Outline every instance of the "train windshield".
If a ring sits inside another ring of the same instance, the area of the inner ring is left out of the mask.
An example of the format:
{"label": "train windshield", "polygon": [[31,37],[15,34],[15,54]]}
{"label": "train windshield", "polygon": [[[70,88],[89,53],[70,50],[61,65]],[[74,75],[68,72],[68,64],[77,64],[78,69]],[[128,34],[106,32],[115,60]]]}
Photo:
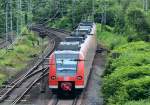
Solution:
{"label": "train windshield", "polygon": [[57,71],[57,75],[59,75],[66,76],[64,75],[74,76],[76,74],[77,68],[77,62],[78,61],[74,60],[78,58],[78,54],[58,54],[54,55],[56,56],[56,63]]}

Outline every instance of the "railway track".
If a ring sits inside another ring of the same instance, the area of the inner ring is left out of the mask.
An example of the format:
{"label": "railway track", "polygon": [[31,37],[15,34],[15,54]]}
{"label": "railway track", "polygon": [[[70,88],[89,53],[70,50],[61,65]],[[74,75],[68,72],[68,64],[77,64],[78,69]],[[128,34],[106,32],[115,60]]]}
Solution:
{"label": "railway track", "polygon": [[63,33],[68,35],[72,33],[69,31],[67,31],[63,29],[51,28],[46,28],[48,29],[52,29],[50,30],[55,31]]}
{"label": "railway track", "polygon": [[76,105],[77,99],[77,98],[70,100],[58,99],[57,100],[55,104],[53,105]]}
{"label": "railway track", "polygon": [[6,48],[5,47],[9,44],[5,41],[2,41],[1,43],[0,41],[0,49]]}
{"label": "railway track", "polygon": [[69,100],[61,99],[57,99],[56,103],[53,105],[77,105],[78,100],[78,96],[74,99],[67,99]]}
{"label": "railway track", "polygon": [[[46,58],[52,53],[55,47],[56,47],[60,40],[60,37],[62,40],[65,35],[66,37],[66,33],[62,33],[62,30],[58,32],[58,30],[55,30],[53,31],[49,29],[39,28],[41,27],[35,28],[35,26],[33,31],[39,32],[37,33],[49,36],[49,39],[51,39],[49,46],[46,51],[44,55],[42,55],[42,59],[39,59],[35,65],[27,72],[6,86],[4,87],[6,88],[1,89],[0,94],[0,101],[1,105],[14,105],[18,103],[23,98],[25,94],[27,94],[30,89],[39,81],[44,77],[47,76],[48,64],[47,66],[43,68],[43,63],[46,62]],[[59,38],[58,36],[61,34],[61,35]]]}
{"label": "railway track", "polygon": [[[4,101],[7,97],[7,100],[9,100],[13,101],[15,98],[15,96],[14,96],[10,96],[13,95],[17,93],[18,95],[18,93],[22,93],[26,90],[23,89],[27,89],[24,87],[26,87],[32,83],[37,78],[42,74],[45,69],[48,70],[48,67],[42,68],[41,66],[44,62],[46,60],[43,60],[46,58],[50,55],[50,52],[51,54],[55,46],[55,41],[52,42],[54,43],[52,43],[50,48],[51,48],[49,53],[47,53],[44,57],[44,59],[41,59],[40,60],[40,61],[36,63],[38,64],[35,64],[33,68],[31,68],[28,72],[21,76],[10,84],[5,87],[5,88],[0,91],[0,102]],[[19,96],[17,95],[16,95],[17,98]]]}
{"label": "railway track", "polygon": [[[19,104],[19,102],[30,90],[35,84],[43,78],[49,74],[47,73],[44,73],[40,74],[38,78],[37,78],[32,82],[31,83],[27,88],[26,90],[25,88],[25,91],[19,95],[19,96],[15,98],[11,104],[12,105],[16,105],[18,102]],[[45,72],[49,69],[47,68],[43,71]]]}
{"label": "railway track", "polygon": [[13,45],[13,44],[17,39],[15,35],[12,35],[14,36],[10,38],[12,39],[7,40],[3,38],[3,41],[0,42],[0,49],[12,47],[10,46]]}
{"label": "railway track", "polygon": [[[46,27],[41,24],[37,24],[39,25],[34,25],[31,27],[28,28],[31,30],[39,33],[39,35],[46,35],[44,34],[48,35],[47,34],[58,35],[58,38],[59,36],[62,40],[63,39],[67,36],[71,34],[71,33],[72,32],[61,29],[53,28]],[[55,33],[56,34],[54,34],[54,33]]]}
{"label": "railway track", "polygon": [[26,80],[39,73],[43,71],[45,69],[40,69],[42,70],[38,70],[30,74],[26,74],[23,76],[22,76],[14,81],[10,84],[0,91],[1,96],[0,99],[1,101],[5,99],[15,88],[19,87],[19,85],[20,85]]}
{"label": "railway track", "polygon": [[[68,97],[65,99],[60,98],[55,95],[51,96],[53,97],[51,98],[49,103],[47,104],[50,105],[87,105],[84,103],[85,99],[87,90],[87,86],[86,87],[82,92],[81,94],[75,94],[75,96],[73,97],[68,98],[70,97]],[[90,74],[88,81],[87,85],[88,83],[89,84],[91,77],[91,76]]]}
{"label": "railway track", "polygon": [[84,96],[85,92],[84,92],[80,95],[78,95],[73,98],[64,98],[66,99],[59,98],[55,95],[51,96],[53,97],[51,98],[49,103],[47,104],[50,105],[85,105],[83,104]]}

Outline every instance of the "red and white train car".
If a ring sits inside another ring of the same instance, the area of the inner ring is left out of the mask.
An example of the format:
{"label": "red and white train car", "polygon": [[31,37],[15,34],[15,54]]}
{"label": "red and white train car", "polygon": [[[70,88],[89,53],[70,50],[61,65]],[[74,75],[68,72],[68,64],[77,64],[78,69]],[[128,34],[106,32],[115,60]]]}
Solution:
{"label": "red and white train car", "polygon": [[87,83],[90,72],[95,54],[97,46],[96,35],[96,26],[94,23],[90,22],[83,22],[85,23],[80,23],[78,27],[72,36],[68,37],[67,37],[65,41],[60,43],[57,49],[51,54],[49,64],[50,64],[49,71],[49,88],[56,91],[61,90],[67,92],[73,91],[80,90],[84,89]]}

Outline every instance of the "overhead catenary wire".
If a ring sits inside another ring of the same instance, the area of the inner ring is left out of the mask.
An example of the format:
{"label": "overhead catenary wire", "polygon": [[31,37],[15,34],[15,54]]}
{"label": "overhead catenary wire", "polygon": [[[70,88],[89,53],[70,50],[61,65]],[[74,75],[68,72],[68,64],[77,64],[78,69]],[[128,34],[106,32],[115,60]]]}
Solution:
{"label": "overhead catenary wire", "polygon": [[[30,0],[23,0],[25,1],[19,0],[6,0],[4,1],[3,1],[1,5],[2,5],[2,10],[0,12],[1,12],[0,16],[1,15],[5,16],[4,21],[2,25],[2,27],[3,27],[5,28],[1,28],[1,35],[4,34],[5,34],[4,39],[5,37],[6,47],[5,47],[7,50],[7,45],[11,44],[15,41],[15,37],[16,38],[20,35],[22,27],[26,25],[27,25],[27,23],[31,23],[32,21],[32,16],[30,19],[29,17],[33,15],[31,15],[32,13],[32,1]],[[28,22],[25,22],[25,18],[26,18],[25,16],[27,16],[27,21]],[[23,14],[25,13],[25,15]]]}
{"label": "overhead catenary wire", "polygon": [[92,3],[92,19],[94,23],[94,21],[95,9],[95,0],[93,0]]}
{"label": "overhead catenary wire", "polygon": [[8,28],[7,30],[8,24],[8,18],[7,20],[8,16],[8,4],[6,2],[6,6],[5,9],[6,7],[5,18],[5,33],[6,37],[5,35],[6,40],[5,38],[7,44],[8,38]]}
{"label": "overhead catenary wire", "polygon": [[148,11],[148,0],[143,0],[143,9],[146,11]]}
{"label": "overhead catenary wire", "polygon": [[[50,11],[58,11],[59,9],[59,14],[60,12],[61,16],[54,16],[59,18],[66,16],[65,15],[67,11],[68,13],[67,8],[67,4],[71,3],[69,0],[51,0],[38,1],[38,2],[36,1],[36,5],[35,2],[35,1],[29,0],[7,0],[2,4],[5,4],[5,10],[3,15],[5,15],[5,28],[8,28],[4,30],[6,34],[5,37],[6,41],[10,40],[11,41],[13,35],[11,34],[16,34],[16,36],[20,36],[19,35],[21,31],[21,28],[26,25],[31,23],[32,23],[33,11],[38,11],[39,6],[44,8],[48,1],[49,2],[53,2],[54,8],[50,9]],[[72,20],[72,24],[74,27],[77,21],[78,23],[79,19],[76,19],[78,14],[77,11],[77,3],[82,2],[86,2],[88,1],[80,0],[72,0]],[[91,0],[93,1],[93,11],[91,17],[92,15],[94,19],[95,8],[94,5],[95,4],[95,0]],[[27,20],[26,24],[25,23],[25,14],[27,18],[26,20]],[[81,16],[82,18],[84,14],[81,14]],[[51,14],[55,14],[57,12],[55,12]],[[48,16],[46,20],[48,20],[49,17]],[[41,21],[45,21],[45,18],[44,20],[39,20]],[[90,16],[89,13],[88,15]],[[84,16],[87,17],[89,16]],[[34,3],[35,5],[33,5]],[[86,5],[85,3],[84,5]],[[84,9],[84,6],[83,7]]]}
{"label": "overhead catenary wire", "polygon": [[72,25],[74,29],[75,21],[75,12],[76,0],[72,0]]}
{"label": "overhead catenary wire", "polygon": [[107,9],[108,5],[106,1],[104,0],[105,1],[101,3],[103,4],[100,4],[102,10],[101,17],[101,30],[102,32],[107,22]]}

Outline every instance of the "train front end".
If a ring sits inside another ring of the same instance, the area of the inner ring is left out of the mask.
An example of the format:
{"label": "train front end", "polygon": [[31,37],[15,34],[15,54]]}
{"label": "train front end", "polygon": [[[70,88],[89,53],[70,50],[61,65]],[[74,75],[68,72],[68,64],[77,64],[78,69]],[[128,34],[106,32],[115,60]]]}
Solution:
{"label": "train front end", "polygon": [[50,65],[49,82],[49,88],[53,90],[54,92],[56,91],[73,92],[78,88],[83,88],[84,86],[84,63],[83,61],[79,61],[77,60],[83,57],[79,54],[79,48],[77,47],[80,43],[76,43],[64,42],[60,44],[60,48],[57,49],[50,57]]}

